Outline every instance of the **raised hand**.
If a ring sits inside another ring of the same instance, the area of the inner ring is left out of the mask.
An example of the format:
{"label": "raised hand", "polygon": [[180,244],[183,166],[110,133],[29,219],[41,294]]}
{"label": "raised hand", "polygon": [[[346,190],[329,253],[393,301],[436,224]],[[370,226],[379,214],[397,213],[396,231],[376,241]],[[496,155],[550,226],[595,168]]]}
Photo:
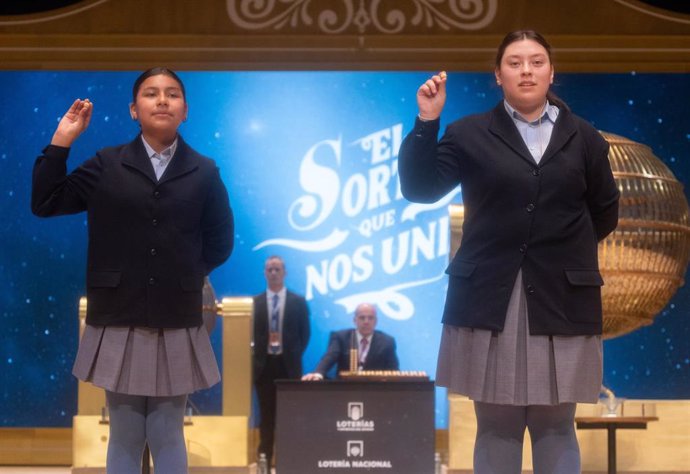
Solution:
{"label": "raised hand", "polygon": [[447,75],[445,71],[442,71],[433,76],[420,86],[417,92],[417,102],[419,110],[419,117],[425,120],[434,120],[439,117],[444,106],[446,98],[446,85]]}
{"label": "raised hand", "polygon": [[75,140],[85,131],[89,124],[92,115],[93,105],[88,99],[83,100],[77,99],[63,116],[60,121],[51,141],[51,145],[70,147]]}

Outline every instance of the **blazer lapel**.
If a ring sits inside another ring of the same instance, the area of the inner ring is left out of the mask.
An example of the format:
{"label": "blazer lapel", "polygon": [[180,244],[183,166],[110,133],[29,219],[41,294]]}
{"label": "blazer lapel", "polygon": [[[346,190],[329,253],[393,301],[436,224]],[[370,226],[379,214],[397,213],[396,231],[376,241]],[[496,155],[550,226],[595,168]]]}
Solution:
{"label": "blazer lapel", "polygon": [[[492,112],[489,127],[489,131],[498,137],[522,158],[526,160],[532,165],[536,164],[532,156],[527,148],[512,119],[505,109],[502,100]],[[539,163],[540,167],[544,165],[547,161],[557,154],[570,140],[576,132],[576,125],[570,113],[566,109],[561,109],[553,129],[550,141]]]}
{"label": "blazer lapel", "polygon": [[364,366],[366,368],[370,367],[372,363],[376,361],[377,354],[379,350],[379,339],[374,332],[370,338],[370,344]]}
{"label": "blazer lapel", "polygon": [[291,319],[289,315],[291,314],[291,310],[294,300],[294,298],[290,291],[286,291],[285,303],[282,326],[283,337],[285,341],[285,335],[287,330],[292,327],[291,323]]}
{"label": "blazer lapel", "polygon": [[576,132],[576,126],[571,114],[567,110],[561,109],[556,120],[549,143],[544,153],[540,162],[540,166],[542,166],[567,144]]}
{"label": "blazer lapel", "polygon": [[141,134],[139,134],[133,141],[128,144],[124,151],[122,161],[123,165],[134,169],[147,177],[151,182],[156,183],[157,181],[154,170],[141,138]]}
{"label": "blazer lapel", "polygon": [[161,177],[160,183],[165,182],[190,172],[198,168],[198,158],[192,151],[179,134],[178,136],[178,144],[175,153],[165,171]]}
{"label": "blazer lapel", "polygon": [[536,164],[532,156],[519,133],[512,119],[506,110],[502,100],[492,111],[489,126],[489,131],[500,139],[521,157],[533,165]]}

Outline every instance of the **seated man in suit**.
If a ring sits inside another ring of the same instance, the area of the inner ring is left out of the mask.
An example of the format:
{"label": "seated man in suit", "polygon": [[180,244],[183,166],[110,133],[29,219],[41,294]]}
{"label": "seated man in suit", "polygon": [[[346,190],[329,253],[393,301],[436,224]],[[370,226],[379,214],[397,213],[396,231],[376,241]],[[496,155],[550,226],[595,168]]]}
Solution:
{"label": "seated man in suit", "polygon": [[355,310],[354,322],[357,329],[345,329],[331,333],[327,351],[318,364],[314,372],[304,375],[301,380],[322,380],[333,366],[337,364],[337,373],[350,370],[350,349],[358,348],[359,366],[362,370],[399,370],[399,364],[396,353],[396,346],[394,338],[381,331],[375,330],[377,319],[376,307],[367,303],[362,303]]}

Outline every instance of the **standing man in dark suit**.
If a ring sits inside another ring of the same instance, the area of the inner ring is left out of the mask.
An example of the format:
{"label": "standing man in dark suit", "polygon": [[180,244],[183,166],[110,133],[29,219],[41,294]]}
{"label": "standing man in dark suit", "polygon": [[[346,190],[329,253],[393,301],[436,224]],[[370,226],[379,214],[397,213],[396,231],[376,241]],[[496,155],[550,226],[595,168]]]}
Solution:
{"label": "standing man in dark suit", "polygon": [[394,338],[381,331],[375,330],[377,319],[376,307],[368,303],[362,303],[356,308],[354,317],[355,329],[348,329],[332,332],[326,354],[321,359],[314,372],[305,375],[302,380],[322,380],[334,365],[337,365],[337,373],[350,370],[350,350],[354,348],[358,349],[359,367],[363,370],[399,370],[399,364],[396,352],[396,344]]}
{"label": "standing man in dark suit", "polygon": [[264,453],[270,464],[273,454],[276,407],[276,392],[275,379],[299,379],[302,374],[302,356],[307,346],[310,335],[309,312],[305,298],[287,290],[284,284],[286,272],[284,261],[279,256],[271,256],[266,260],[264,272],[268,289],[253,298],[254,312],[254,382],[259,402],[260,416],[260,442],[257,453]]}

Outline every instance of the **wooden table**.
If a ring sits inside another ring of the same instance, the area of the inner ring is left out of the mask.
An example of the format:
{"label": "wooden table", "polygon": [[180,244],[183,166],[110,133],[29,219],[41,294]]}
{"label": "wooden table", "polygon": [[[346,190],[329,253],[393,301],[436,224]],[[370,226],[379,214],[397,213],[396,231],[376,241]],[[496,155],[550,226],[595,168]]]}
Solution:
{"label": "wooden table", "polygon": [[616,474],[617,470],[616,465],[616,429],[647,429],[647,422],[657,421],[659,417],[637,417],[615,416],[609,417],[576,417],[575,420],[577,429],[606,429],[608,434],[608,474]]}

